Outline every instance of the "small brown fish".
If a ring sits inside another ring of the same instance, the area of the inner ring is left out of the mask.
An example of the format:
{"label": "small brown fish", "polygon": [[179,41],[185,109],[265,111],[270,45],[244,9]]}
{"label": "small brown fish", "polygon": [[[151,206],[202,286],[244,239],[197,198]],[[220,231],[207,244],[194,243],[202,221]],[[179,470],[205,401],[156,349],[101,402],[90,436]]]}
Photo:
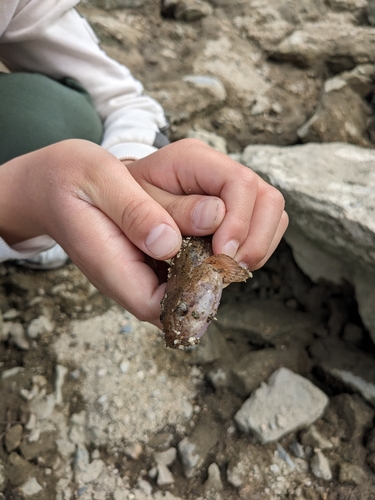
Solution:
{"label": "small brown fish", "polygon": [[200,339],[207,329],[210,323],[214,319],[221,299],[222,289],[232,282],[246,281],[252,274],[227,255],[213,255],[211,242],[213,237],[185,237],[180,250],[172,260],[168,275],[168,280],[164,296],[161,303],[161,314],[160,319],[162,323],[167,347],[182,349],[199,343]]}

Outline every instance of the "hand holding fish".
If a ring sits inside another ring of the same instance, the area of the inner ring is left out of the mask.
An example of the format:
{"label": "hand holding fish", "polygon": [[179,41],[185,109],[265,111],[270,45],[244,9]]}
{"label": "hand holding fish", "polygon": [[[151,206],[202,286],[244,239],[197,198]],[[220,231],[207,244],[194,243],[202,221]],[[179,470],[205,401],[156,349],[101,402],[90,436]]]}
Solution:
{"label": "hand holding fish", "polygon": [[[213,234],[212,240],[190,238],[183,240],[182,250],[172,262],[169,279],[162,303],[162,320],[167,346],[180,348],[197,343],[215,314],[220,300],[222,288],[233,281],[245,281],[251,274],[243,268],[255,270],[265,263],[277,246],[288,225],[288,218],[284,208],[284,201],[280,192],[268,184],[253,172],[226,156],[195,140],[183,140],[175,143],[146,158],[129,165],[129,171],[146,192],[170,214],[183,235],[201,236]],[[225,255],[235,259],[226,259]],[[244,267],[238,266],[237,261]]]}
{"label": "hand holding fish", "polygon": [[212,244],[214,254],[225,253],[252,270],[259,268],[270,256],[278,244],[287,226],[287,219],[281,194],[249,169],[198,141],[186,139],[167,146],[149,156],[125,165],[102,148],[84,140],[67,140],[16,158],[2,165],[0,171],[0,235],[10,245],[41,235],[47,234],[59,243],[93,284],[140,319],[150,322],[160,327],[160,305],[165,288],[149,264],[150,257],[159,261],[173,258],[181,247],[182,235],[197,236],[213,235]]}
{"label": "hand holding fish", "polygon": [[[241,165],[229,157],[194,139],[185,139],[174,143],[145,158],[132,163],[128,167],[131,174],[144,190],[170,214],[183,235],[198,236],[214,234],[212,243],[214,254],[224,253],[247,265],[252,270],[260,268],[268,259],[276,248],[288,225],[288,218],[284,208],[284,200],[281,193],[248,168]],[[207,206],[206,217],[212,222],[206,222],[203,227],[196,223],[204,220],[204,215],[200,218],[195,217],[200,209],[204,214]]]}

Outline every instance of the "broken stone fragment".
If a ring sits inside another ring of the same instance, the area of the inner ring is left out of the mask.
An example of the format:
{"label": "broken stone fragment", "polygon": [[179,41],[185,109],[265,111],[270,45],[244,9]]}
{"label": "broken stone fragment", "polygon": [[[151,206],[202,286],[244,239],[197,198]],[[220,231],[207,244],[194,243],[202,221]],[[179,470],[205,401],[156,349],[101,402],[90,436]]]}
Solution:
{"label": "broken stone fragment", "polygon": [[24,328],[22,324],[17,322],[6,321],[3,325],[3,330],[2,335],[4,340],[10,339],[10,341],[16,345],[19,349],[23,350],[27,350],[30,348],[30,344],[25,334]]}
{"label": "broken stone fragment", "polygon": [[182,20],[188,22],[196,21],[197,20],[210,15],[213,13],[213,9],[211,5],[203,0],[179,0],[176,5],[174,12],[174,17],[179,20]]}
{"label": "broken stone fragment", "polygon": [[27,328],[27,336],[31,339],[36,339],[45,333],[51,333],[54,327],[53,323],[45,316],[42,315],[37,318],[33,319],[30,323]]}
{"label": "broken stone fragment", "polygon": [[366,475],[362,467],[358,465],[345,462],[340,463],[339,480],[341,483],[345,483],[358,485],[366,481]]}
{"label": "broken stone fragment", "polygon": [[310,362],[305,350],[297,347],[286,349],[263,349],[249,352],[242,357],[234,365],[231,370],[232,379],[230,386],[235,392],[241,396],[247,396],[265,380],[277,369],[281,367],[286,367],[293,371],[304,375],[308,373],[310,366]]}
{"label": "broken stone fragment", "polygon": [[373,42],[373,29],[368,26],[354,26],[349,23],[345,24],[337,23],[336,17],[331,17],[331,19],[315,23],[307,23],[300,30],[296,30],[282,41],[278,46],[274,48],[273,57],[285,61],[289,61],[305,67],[318,67],[325,64],[334,69],[335,73],[349,69],[358,64],[372,63],[375,55],[375,46]]}
{"label": "broken stone fragment", "polygon": [[175,460],[177,455],[177,451],[176,448],[172,447],[167,450],[161,452],[155,453],[155,460],[157,464],[161,464],[167,466],[169,466],[173,464]]}
{"label": "broken stone fragment", "polygon": [[5,445],[8,452],[10,452],[18,448],[21,443],[22,436],[23,432],[23,428],[21,424],[17,424],[15,425],[14,425],[6,432],[5,437]]}
{"label": "broken stone fragment", "polygon": [[39,493],[43,490],[42,486],[40,485],[35,477],[31,477],[33,478],[30,478],[23,484],[18,488],[20,494],[23,495],[21,498],[26,498],[31,497]]}
{"label": "broken stone fragment", "polygon": [[354,286],[360,315],[375,342],[375,290],[374,286],[375,278],[374,268],[375,262],[375,228],[373,215],[375,204],[375,179],[374,175],[375,155],[374,150],[343,143],[310,144],[288,147],[260,146],[248,146],[241,157],[241,162],[249,167],[274,186],[281,190],[286,200],[290,222],[285,238],[292,248],[294,257],[299,267],[315,282],[322,279],[340,284],[344,279]]}
{"label": "broken stone fragment", "polygon": [[321,450],[332,449],[333,447],[333,443],[319,432],[314,425],[311,425],[309,429],[302,433],[301,437],[301,441],[304,446],[309,446],[312,448],[317,448]]}
{"label": "broken stone fragment", "polygon": [[348,81],[343,78],[335,77],[325,83],[323,93],[315,113],[309,120],[298,129],[297,133],[302,142],[306,143],[311,142],[346,142],[366,147],[371,145],[370,141],[366,138],[367,134],[367,126],[371,113],[371,109],[368,103],[363,99],[359,93],[354,90]]}
{"label": "broken stone fragment", "polygon": [[162,464],[158,464],[157,467],[157,485],[160,486],[166,486],[174,483],[174,478],[171,472],[166,465]]}
{"label": "broken stone fragment", "polygon": [[311,472],[313,473],[315,477],[326,480],[328,481],[332,479],[332,474],[331,469],[329,463],[327,459],[319,449],[314,455],[311,460],[310,464],[311,468]]}
{"label": "broken stone fragment", "polygon": [[219,466],[214,462],[213,461],[208,468],[208,477],[205,483],[204,484],[205,491],[209,491],[211,490],[218,491],[222,491],[224,487],[222,481]]}
{"label": "broken stone fragment", "polygon": [[254,434],[263,443],[274,441],[291,432],[308,426],[321,417],[328,403],[328,397],[308,380],[294,373],[286,368],[280,368],[271,375],[267,384],[263,383],[245,402],[234,418],[237,425],[241,431]]}
{"label": "broken stone fragment", "polygon": [[311,353],[322,371],[331,384],[335,384],[339,387],[344,386],[347,390],[357,392],[361,395],[363,399],[375,407],[375,358],[370,354],[365,353],[358,349],[348,348],[342,341],[335,339],[326,339],[315,342],[311,348]]}

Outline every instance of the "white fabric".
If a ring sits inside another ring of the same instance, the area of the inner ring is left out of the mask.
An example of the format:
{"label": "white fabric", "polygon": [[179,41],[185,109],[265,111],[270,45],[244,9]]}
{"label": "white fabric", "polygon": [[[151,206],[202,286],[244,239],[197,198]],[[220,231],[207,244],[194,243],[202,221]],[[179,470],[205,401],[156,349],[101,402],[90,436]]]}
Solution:
{"label": "white fabric", "polygon": [[0,237],[0,262],[2,262],[11,259],[23,259],[35,256],[41,252],[50,248],[55,244],[54,240],[48,236],[45,235],[30,239],[17,244],[11,247]]}
{"label": "white fabric", "polygon": [[[71,77],[79,81],[89,92],[96,108],[104,123],[104,136],[102,146],[120,159],[139,159],[157,150],[153,145],[156,132],[167,125],[163,110],[157,102],[143,94],[143,85],[133,77],[128,69],[110,58],[100,49],[96,36],[86,20],[81,17],[74,8],[80,0],[0,0],[0,58],[11,71],[21,71],[38,72],[56,79]],[[15,257],[13,252],[0,237],[0,261]],[[42,244],[38,251],[46,250]],[[22,259],[27,255],[22,250]]]}
{"label": "white fabric", "polygon": [[[162,107],[150,97],[144,96],[142,84],[133,77],[128,69],[107,56],[100,48],[95,34],[85,19],[81,17],[73,7],[77,4],[78,0],[1,0],[0,5],[0,59],[13,71],[23,71],[38,72],[56,79],[71,77],[79,81],[87,90],[91,96],[95,106],[104,123],[105,130],[102,146],[112,152],[114,146],[125,143],[137,143],[137,158],[148,155],[154,141],[156,132],[167,125]],[[139,145],[147,145],[142,154]],[[131,156],[135,158],[135,151]]]}

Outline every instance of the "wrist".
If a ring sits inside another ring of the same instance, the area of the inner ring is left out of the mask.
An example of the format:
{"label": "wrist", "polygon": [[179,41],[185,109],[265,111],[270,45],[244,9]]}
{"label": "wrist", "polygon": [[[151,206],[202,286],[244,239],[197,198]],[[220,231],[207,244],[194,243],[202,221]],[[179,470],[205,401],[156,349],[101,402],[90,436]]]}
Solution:
{"label": "wrist", "polygon": [[33,210],[33,204],[29,202],[29,193],[31,188],[29,180],[27,161],[28,154],[14,159],[0,166],[0,236],[10,247],[23,241],[45,234],[42,228],[36,223]]}

